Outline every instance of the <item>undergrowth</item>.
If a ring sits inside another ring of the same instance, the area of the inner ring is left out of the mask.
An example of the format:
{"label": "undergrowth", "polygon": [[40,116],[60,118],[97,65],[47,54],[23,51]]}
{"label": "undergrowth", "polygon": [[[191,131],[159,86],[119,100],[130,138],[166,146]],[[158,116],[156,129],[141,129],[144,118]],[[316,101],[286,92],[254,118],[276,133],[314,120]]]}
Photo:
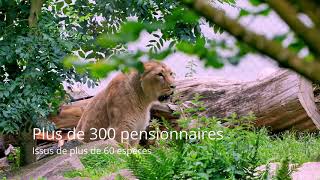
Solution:
{"label": "undergrowth", "polygon": [[66,177],[72,178],[73,177],[90,177],[90,179],[98,179],[103,176],[113,173],[115,173],[122,169],[126,167],[125,164],[124,160],[121,155],[117,154],[111,154],[103,153],[101,154],[89,154],[81,158],[81,161],[85,168],[84,170],[76,170],[67,172],[63,175]]}
{"label": "undergrowth", "polygon": [[[302,133],[291,131],[271,136],[266,128],[257,129],[251,125],[255,117],[251,115],[239,117],[234,114],[226,118],[208,118],[199,116],[200,112],[204,110],[203,104],[198,100],[202,98],[198,96],[193,101],[194,106],[183,109],[179,112],[181,116],[180,125],[189,131],[222,131],[222,139],[218,138],[214,140],[207,137],[203,139],[195,139],[188,135],[181,139],[157,140],[154,146],[150,147],[152,153],[123,155],[115,154],[106,154],[102,155],[92,154],[84,156],[81,160],[85,166],[85,170],[68,172],[66,177],[74,177],[78,176],[83,177],[97,178],[126,168],[131,170],[137,178],[142,180],[165,179],[212,179],[216,180],[229,179],[268,179],[266,173],[259,175],[255,172],[256,167],[274,162],[282,162],[281,168],[277,172],[275,179],[290,179],[290,173],[288,169],[288,164],[301,164],[305,162],[316,161],[320,161],[320,137],[318,134]],[[222,125],[227,122],[229,124],[237,125],[232,128],[227,128]],[[170,127],[167,127],[168,132],[174,130]],[[189,128],[188,124],[194,124]],[[169,123],[163,123],[167,126]]]}

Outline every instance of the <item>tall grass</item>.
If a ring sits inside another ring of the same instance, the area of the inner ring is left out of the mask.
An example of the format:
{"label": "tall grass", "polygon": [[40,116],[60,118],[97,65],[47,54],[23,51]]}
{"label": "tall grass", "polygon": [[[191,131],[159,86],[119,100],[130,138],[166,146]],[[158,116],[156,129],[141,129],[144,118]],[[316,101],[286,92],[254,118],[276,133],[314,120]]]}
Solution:
{"label": "tall grass", "polygon": [[[69,178],[77,176],[95,178],[101,177],[124,168],[128,168],[133,171],[134,175],[141,180],[164,179],[213,179],[217,180],[222,179],[265,179],[265,176],[257,177],[255,170],[258,166],[267,164],[273,162],[285,162],[278,173],[278,177],[283,178],[288,178],[289,174],[286,168],[289,163],[301,164],[305,162],[320,160],[320,134],[300,133],[293,131],[288,131],[284,133],[271,136],[266,128],[257,129],[251,125],[255,117],[251,115],[239,117],[234,114],[226,118],[208,118],[198,116],[199,112],[204,110],[203,103],[199,102],[200,96],[196,96],[192,102],[195,106],[175,113],[181,114],[183,118],[179,121],[181,127],[187,128],[188,124],[192,121],[197,123],[188,131],[222,131],[223,138],[219,140],[214,140],[207,138],[199,140],[192,140],[191,136],[186,136],[185,139],[173,140],[157,140],[156,145],[150,148],[151,154],[132,154],[127,156],[123,155],[113,154],[98,155],[94,154],[88,155],[81,159],[85,167],[84,171],[74,171],[66,174]],[[235,125],[234,128],[226,128],[221,125],[225,122]],[[158,127],[160,123],[151,123]],[[168,122],[163,124],[168,127]],[[171,127],[166,128],[170,131]]]}

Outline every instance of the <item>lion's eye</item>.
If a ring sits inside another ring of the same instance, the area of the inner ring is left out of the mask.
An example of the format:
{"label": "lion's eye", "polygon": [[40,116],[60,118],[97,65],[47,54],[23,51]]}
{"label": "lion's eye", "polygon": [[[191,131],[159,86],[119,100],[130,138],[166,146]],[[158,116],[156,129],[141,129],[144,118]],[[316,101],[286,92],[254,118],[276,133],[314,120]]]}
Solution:
{"label": "lion's eye", "polygon": [[163,77],[165,76],[161,73],[159,73],[156,75]]}
{"label": "lion's eye", "polygon": [[171,71],[170,76],[173,76],[173,72],[172,73]]}

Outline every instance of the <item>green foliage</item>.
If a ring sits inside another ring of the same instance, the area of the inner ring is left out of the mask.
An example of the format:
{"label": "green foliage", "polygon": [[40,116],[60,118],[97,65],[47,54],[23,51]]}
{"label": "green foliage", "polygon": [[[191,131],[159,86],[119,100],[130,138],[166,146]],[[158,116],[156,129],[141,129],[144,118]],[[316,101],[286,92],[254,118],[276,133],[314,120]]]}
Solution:
{"label": "green foliage", "polygon": [[70,171],[65,173],[64,176],[69,178],[78,177],[76,176],[85,177],[89,177],[92,179],[98,179],[102,176],[107,175],[111,173],[117,172],[125,167],[125,166],[123,158],[124,158],[121,154],[117,154],[103,153],[104,154],[98,153],[100,154],[89,154],[80,159],[82,160],[81,161],[85,167],[85,170],[81,171]]}
{"label": "green foliage", "polygon": [[11,166],[11,167],[14,171],[14,169],[18,169],[20,167],[21,163],[21,152],[19,147],[15,147],[17,148],[14,148],[14,153],[10,153],[7,157],[8,162],[13,164]]}
{"label": "green foliage", "polygon": [[[80,1],[66,6],[69,11],[74,11],[71,9],[81,9],[80,17],[87,12],[95,12],[95,16],[96,14],[105,18],[101,23],[105,26],[102,28],[99,24],[94,24],[88,23],[80,27],[74,27],[82,31],[86,31],[91,29],[95,29],[95,35],[91,41],[95,42],[89,49],[87,44],[83,51],[87,53],[94,54],[98,52],[108,59],[104,61],[98,61],[101,66],[95,67],[91,63],[85,64],[86,63],[73,62],[72,65],[75,65],[80,71],[86,69],[93,71],[102,66],[107,66],[109,69],[102,73],[98,73],[92,72],[100,77],[105,77],[111,70],[123,70],[123,67],[133,67],[135,68],[141,57],[152,59],[162,60],[176,50],[174,46],[178,42],[178,50],[190,54],[200,55],[200,58],[204,60],[206,65],[218,68],[223,66],[220,55],[213,47],[210,51],[205,44],[205,40],[202,36],[200,26],[202,23],[194,12],[181,5],[179,1],[171,0],[173,1],[132,1],[119,3],[115,0],[110,2],[102,1],[97,1],[94,7],[85,3],[85,1]],[[145,30],[153,35],[154,39],[151,39],[147,45],[150,49],[146,52],[141,51],[135,52],[126,52],[126,47],[129,42],[137,41],[142,30]],[[165,41],[170,42],[169,48],[163,49],[163,48]],[[134,17],[135,21],[128,21],[126,17]],[[233,1],[220,1],[231,4],[236,3]],[[91,58],[96,56],[87,55],[89,56],[84,58]],[[94,14],[90,19],[94,22]],[[122,61],[116,64],[115,61]],[[218,26],[213,29],[219,29]],[[107,65],[101,65],[102,63]]]}
{"label": "green foliage", "polygon": [[[291,163],[296,163],[300,164],[306,162],[317,161],[320,155],[318,151],[320,144],[320,137],[307,134],[298,136],[294,133],[285,133],[290,135],[282,135],[270,137],[266,129],[256,130],[247,130],[247,125],[237,127],[232,129],[226,128],[222,128],[220,123],[223,119],[214,119],[206,118],[206,127],[202,127],[198,130],[223,130],[223,139],[219,140],[212,140],[206,139],[202,141],[184,141],[166,140],[157,143],[157,146],[151,148],[151,154],[133,154],[128,157],[115,154],[106,154],[102,155],[94,154],[83,156],[86,158],[81,160],[84,164],[86,170],[69,172],[67,177],[77,177],[75,176],[97,178],[118,171],[119,169],[130,168],[139,179],[185,179],[189,178],[194,179],[253,179],[254,169],[261,165],[265,165],[271,162],[282,162],[282,167],[280,179],[288,176],[286,168],[288,167],[288,161],[283,161],[283,157],[289,157]],[[260,178],[267,177],[267,171]],[[230,121],[237,121],[233,116]],[[307,148],[312,148],[310,152]],[[310,141],[309,137],[313,137]],[[306,153],[307,151],[313,154]]]}
{"label": "green foliage", "polygon": [[[279,162],[285,157],[289,157],[291,162],[301,164],[305,162],[315,161],[319,160],[320,153],[316,150],[320,148],[320,142],[319,135],[317,134],[304,133],[290,132],[288,131],[273,137],[265,136],[261,139],[260,143],[263,148],[258,152],[258,156],[261,158],[260,163],[264,164],[268,163],[268,159],[274,162]],[[268,158],[273,157],[270,159]]]}
{"label": "green foliage", "polygon": [[280,168],[278,169],[277,170],[275,179],[278,180],[291,180],[290,173],[291,175],[289,168],[289,158],[287,157],[285,157],[281,162]]}
{"label": "green foliage", "polygon": [[168,146],[163,146],[157,147],[152,148],[152,154],[134,154],[130,155],[127,159],[127,165],[134,173],[138,179],[171,179],[180,170],[176,169],[181,162],[181,154],[177,148],[177,147],[172,146],[168,148]]}
{"label": "green foliage", "polygon": [[112,48],[120,44],[123,44],[128,42],[135,41],[139,38],[140,33],[144,28],[148,28],[151,26],[145,26],[144,24],[135,22],[127,22],[120,28],[119,32],[118,32],[114,34],[102,34],[97,40],[97,44],[103,47],[108,48]]}
{"label": "green foliage", "polygon": [[216,51],[214,50],[208,50],[205,46],[205,40],[204,38],[200,38],[196,40],[195,44],[190,43],[185,41],[183,41],[177,44],[177,49],[187,54],[194,55],[196,55],[202,60],[206,59],[205,64],[207,66],[211,66],[216,68],[220,68],[224,65],[223,64],[219,58],[219,57]]}
{"label": "green foliage", "polygon": [[[1,1],[0,6],[1,13],[0,18],[2,19],[0,25],[1,32],[0,41],[0,132],[5,133],[16,134],[23,130],[28,130],[33,127],[46,128],[50,130],[54,128],[53,124],[47,121],[47,115],[56,113],[61,103],[65,100],[66,96],[62,83],[63,81],[72,82],[76,81],[83,82],[87,81],[88,74],[79,75],[72,69],[65,69],[61,60],[66,55],[72,53],[72,51],[79,48],[76,36],[63,31],[59,26],[59,20],[48,10],[44,8],[42,13],[38,21],[36,28],[29,28],[27,21],[29,13],[30,5],[29,1]],[[50,2],[44,6],[47,7]]]}
{"label": "green foliage", "polygon": [[[154,146],[150,147],[151,153],[143,154],[130,154],[128,157],[120,154],[106,154],[102,155],[92,154],[84,156],[82,160],[85,167],[85,171],[77,171],[69,172],[67,177],[74,177],[78,176],[85,177],[97,178],[108,173],[116,172],[120,169],[128,168],[133,171],[134,175],[141,180],[146,179],[254,179],[267,179],[269,171],[268,164],[272,162],[281,162],[281,167],[278,171],[277,175],[277,179],[287,179],[290,175],[288,167],[289,163],[301,164],[305,162],[314,161],[318,160],[320,156],[318,149],[320,148],[320,139],[319,135],[306,133],[300,134],[293,132],[288,132],[274,136],[270,136],[265,128],[259,129],[254,128],[252,123],[255,118],[251,115],[239,117],[235,114],[225,118],[203,117],[200,112],[205,109],[202,96],[196,94],[188,107],[184,108],[180,107],[180,112],[174,112],[182,117],[179,121],[179,125],[188,131],[203,132],[213,131],[222,133],[215,135],[216,139],[211,139],[205,135],[203,139],[194,139],[190,134],[181,139],[161,139],[157,140]],[[260,175],[256,174],[256,167],[261,165],[267,165],[267,170]],[[151,126],[158,130],[160,125],[158,121],[152,121]],[[174,131],[167,121],[163,121],[163,125],[170,131]],[[226,128],[221,124],[226,123],[236,125],[234,128]],[[177,101],[178,106],[183,105]]]}

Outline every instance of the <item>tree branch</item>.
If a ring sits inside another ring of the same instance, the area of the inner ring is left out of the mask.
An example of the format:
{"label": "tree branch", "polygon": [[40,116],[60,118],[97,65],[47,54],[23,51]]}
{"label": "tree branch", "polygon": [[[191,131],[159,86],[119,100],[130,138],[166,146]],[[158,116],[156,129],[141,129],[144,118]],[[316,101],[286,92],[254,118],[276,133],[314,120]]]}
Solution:
{"label": "tree branch", "polygon": [[245,28],[235,20],[231,19],[225,15],[224,11],[218,9],[209,5],[207,1],[203,0],[195,0],[193,1],[181,1],[185,4],[192,8],[196,12],[200,15],[204,17],[208,20],[218,25],[235,37],[239,40],[249,45],[261,53],[266,55],[272,58],[277,61],[283,66],[288,67],[301,74],[308,78],[314,82],[320,82],[320,63],[317,61],[307,62],[300,58],[294,53],[286,48],[282,47],[280,43],[270,40],[263,36],[250,31]]}
{"label": "tree branch", "polygon": [[310,0],[314,2],[313,3],[317,8],[318,10],[320,7],[319,0]]}
{"label": "tree branch", "polygon": [[320,31],[320,7],[317,6],[313,0],[298,0],[297,2],[300,7],[300,10],[308,16],[313,22],[318,30]]}
{"label": "tree branch", "polygon": [[29,26],[31,28],[36,26],[37,24],[39,14],[40,16],[42,6],[43,4],[43,0],[31,0],[31,5],[30,12],[28,20]]}
{"label": "tree branch", "polygon": [[304,25],[297,16],[298,14],[295,8],[286,0],[266,0],[266,1],[272,9],[276,11],[281,18],[285,21],[294,32],[296,32],[299,37],[304,41],[311,51],[319,57],[320,55],[320,33],[316,28],[312,27],[309,28]]}

